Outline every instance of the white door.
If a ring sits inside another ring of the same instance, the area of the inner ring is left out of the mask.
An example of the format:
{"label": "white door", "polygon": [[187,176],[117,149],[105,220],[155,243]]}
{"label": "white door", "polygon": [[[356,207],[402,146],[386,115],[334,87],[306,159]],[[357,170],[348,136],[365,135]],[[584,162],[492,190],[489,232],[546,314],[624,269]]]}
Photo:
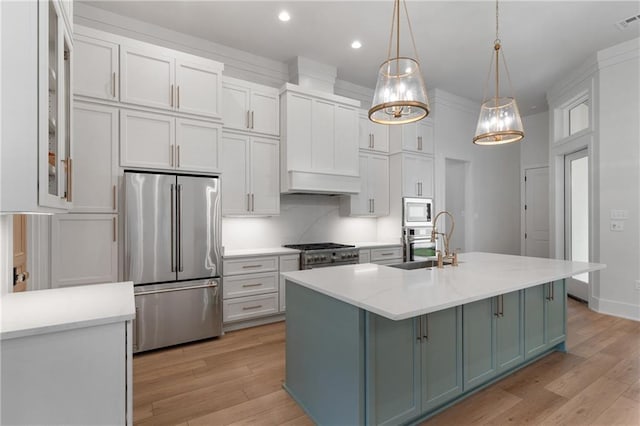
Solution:
{"label": "white door", "polygon": [[418,122],[417,128],[418,146],[418,150],[425,153],[434,154],[434,132],[433,125],[429,122],[423,120]]}
{"label": "white door", "polygon": [[251,130],[257,132],[278,136],[279,134],[279,96],[277,92],[273,93],[264,92],[257,90],[252,90],[251,95]]}
{"label": "white door", "polygon": [[279,214],[280,191],[279,190],[279,142],[276,140],[256,138],[254,137],[251,141],[250,161],[251,201],[251,214]]}
{"label": "white door", "polygon": [[87,37],[77,34],[74,38],[74,48],[75,52],[74,65],[74,94],[110,100],[117,100],[118,95],[117,90],[118,68],[118,45],[114,43]]}
{"label": "white door", "polygon": [[224,133],[222,139],[220,160],[221,168],[221,209],[223,215],[244,215],[249,214],[250,206],[249,181],[249,177],[247,165],[249,162],[249,136],[229,133]]}
{"label": "white door", "polygon": [[372,138],[373,136],[369,118],[366,114],[360,114],[358,118],[358,133],[359,149],[372,149]]}
{"label": "white door", "polygon": [[387,156],[379,155],[370,155],[368,161],[368,177],[369,192],[373,201],[372,202],[372,209],[375,216],[385,216],[389,214],[389,160]]}
{"label": "white door", "polygon": [[212,117],[220,117],[221,113],[219,97],[221,89],[221,74],[219,68],[201,63],[197,63],[179,58],[176,62],[176,109],[182,112],[207,116]]}
{"label": "white door", "polygon": [[141,105],[166,109],[173,109],[175,105],[175,89],[174,85],[175,77],[174,59],[161,49],[141,48],[121,45],[120,50],[121,82],[120,80],[121,102]]}
{"label": "white door", "polygon": [[94,104],[74,102],[74,136],[75,140],[74,153],[73,181],[77,183],[74,188],[73,212],[110,213],[116,212],[117,195],[116,191],[117,177],[118,109]]}
{"label": "white door", "polygon": [[524,255],[528,256],[549,258],[549,190],[548,167],[542,167],[540,168],[525,169],[525,208],[524,212],[525,220],[525,246]]}
{"label": "white door", "polygon": [[223,82],[222,89],[223,115],[223,120],[225,128],[241,130],[246,130],[250,128],[250,90],[249,88],[225,82]]}
{"label": "white door", "polygon": [[[589,262],[589,177],[588,154],[587,149],[565,156],[565,259],[575,261]],[[590,293],[589,288],[589,273],[585,273],[567,278],[567,293],[582,300],[588,301]]]}
{"label": "white door", "polygon": [[402,125],[402,150],[409,151],[420,152],[419,147],[418,132],[417,123],[410,123]]}
{"label": "white door", "polygon": [[[441,205],[437,210],[445,210],[451,213],[454,219],[455,227],[450,243],[450,251],[463,252],[466,250],[465,244],[466,238],[466,203],[467,181],[467,174],[468,162],[455,159],[446,158],[445,163],[445,205]],[[438,229],[442,231],[450,229],[451,224],[448,221],[448,217],[444,215],[439,218]]]}
{"label": "white door", "polygon": [[336,105],[334,110],[335,112],[334,131],[333,140],[334,144],[333,151],[333,168],[334,172],[342,173],[355,176],[359,175],[358,148],[358,112],[353,108]]}
{"label": "white door", "polygon": [[56,288],[75,285],[117,282],[117,216],[113,214],[62,214],[52,216],[51,253],[51,273],[52,287]]}
{"label": "white door", "polygon": [[176,168],[180,170],[206,172],[220,172],[219,158],[220,142],[222,127],[219,125],[202,121],[182,119],[176,119]]}
{"label": "white door", "polygon": [[129,110],[120,110],[120,160],[122,168],[127,166],[166,169],[173,169],[175,162],[175,119],[169,116]]}

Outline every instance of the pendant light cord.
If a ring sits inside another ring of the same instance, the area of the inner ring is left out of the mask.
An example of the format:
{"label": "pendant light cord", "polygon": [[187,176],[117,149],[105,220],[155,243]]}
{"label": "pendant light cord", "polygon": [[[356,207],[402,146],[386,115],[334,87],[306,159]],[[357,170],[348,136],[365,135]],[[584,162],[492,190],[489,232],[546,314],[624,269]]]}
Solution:
{"label": "pendant light cord", "polygon": [[[394,9],[392,17],[390,37],[389,38],[387,59],[390,60],[392,56],[392,50],[394,31],[395,29],[396,37],[396,59],[400,58],[399,50],[400,52],[400,0],[394,0]],[[405,0],[403,0],[404,8],[407,19],[408,28],[416,61],[420,65],[420,61],[410,20],[407,7]]]}

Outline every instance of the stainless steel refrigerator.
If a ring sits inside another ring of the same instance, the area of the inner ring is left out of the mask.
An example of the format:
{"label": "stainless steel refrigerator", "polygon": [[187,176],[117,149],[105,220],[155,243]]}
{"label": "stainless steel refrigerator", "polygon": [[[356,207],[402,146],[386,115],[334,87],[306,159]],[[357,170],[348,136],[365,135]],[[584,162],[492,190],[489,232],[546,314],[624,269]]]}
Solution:
{"label": "stainless steel refrigerator", "polygon": [[125,184],[125,280],[134,282],[136,314],[133,337],[134,353],[221,335],[222,329],[220,182],[217,177],[135,172],[126,171],[124,176]]}

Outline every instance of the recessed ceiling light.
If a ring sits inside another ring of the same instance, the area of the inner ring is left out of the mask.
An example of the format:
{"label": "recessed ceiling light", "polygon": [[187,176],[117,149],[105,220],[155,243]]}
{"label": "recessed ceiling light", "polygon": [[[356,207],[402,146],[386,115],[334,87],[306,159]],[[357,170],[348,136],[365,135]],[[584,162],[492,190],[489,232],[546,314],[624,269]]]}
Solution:
{"label": "recessed ceiling light", "polygon": [[290,14],[286,11],[284,10],[280,12],[278,16],[279,20],[285,22],[289,21],[291,19]]}
{"label": "recessed ceiling light", "polygon": [[351,47],[354,49],[358,49],[362,47],[362,45],[360,41],[356,40],[351,43]]}

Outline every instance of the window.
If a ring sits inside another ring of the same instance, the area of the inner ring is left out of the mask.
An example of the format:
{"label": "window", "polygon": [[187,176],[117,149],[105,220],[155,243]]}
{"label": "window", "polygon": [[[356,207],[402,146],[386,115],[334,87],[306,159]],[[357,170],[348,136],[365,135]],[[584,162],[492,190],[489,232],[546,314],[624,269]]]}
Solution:
{"label": "window", "polygon": [[589,109],[588,100],[585,100],[580,103],[568,109],[568,128],[569,130],[568,135],[570,136],[576,133],[589,127]]}

